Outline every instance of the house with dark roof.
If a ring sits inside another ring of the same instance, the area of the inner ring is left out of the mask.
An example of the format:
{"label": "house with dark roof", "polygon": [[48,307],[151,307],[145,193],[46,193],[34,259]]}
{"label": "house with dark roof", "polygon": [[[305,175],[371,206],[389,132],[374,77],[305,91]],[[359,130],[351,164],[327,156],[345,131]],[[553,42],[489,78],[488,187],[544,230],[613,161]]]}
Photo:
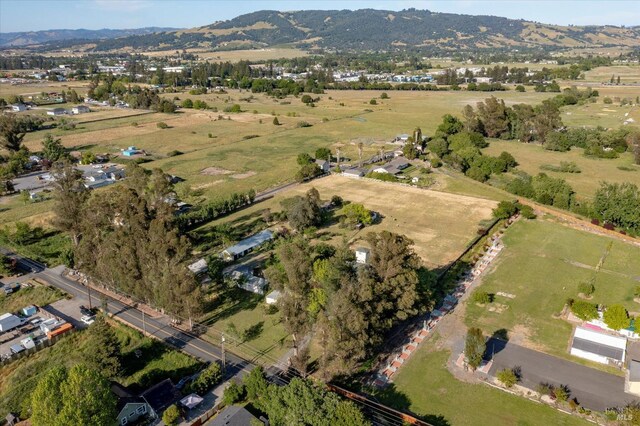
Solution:
{"label": "house with dark roof", "polygon": [[259,420],[243,407],[235,405],[233,405],[226,408],[222,411],[210,422],[205,425],[207,426],[248,426],[253,424]]}
{"label": "house with dark roof", "polygon": [[165,379],[165,380],[155,385],[143,392],[140,396],[148,405],[150,409],[150,415],[154,418],[159,418],[165,409],[180,399],[181,395],[179,390],[175,387],[170,379]]}
{"label": "house with dark roof", "polygon": [[316,158],[315,163],[321,169],[323,173],[325,173],[329,172],[330,168],[330,164],[329,161],[322,159],[317,159]]}
{"label": "house with dark roof", "polygon": [[396,157],[385,165],[379,166],[373,169],[372,171],[378,173],[392,174],[394,175],[398,174],[403,170],[409,167],[411,165],[406,158],[402,157]]}

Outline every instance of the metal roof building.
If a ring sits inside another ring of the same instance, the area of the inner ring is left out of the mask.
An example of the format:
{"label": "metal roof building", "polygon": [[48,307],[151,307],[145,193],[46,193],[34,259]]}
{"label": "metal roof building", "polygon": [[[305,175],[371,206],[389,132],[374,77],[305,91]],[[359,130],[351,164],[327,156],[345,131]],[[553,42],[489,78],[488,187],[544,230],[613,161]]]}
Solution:
{"label": "metal roof building", "polygon": [[574,334],[570,352],[573,355],[604,364],[612,363],[620,363],[624,362],[626,350],[627,342],[626,338],[611,335],[581,327],[577,327]]}
{"label": "metal roof building", "polygon": [[269,230],[264,230],[250,237],[245,239],[234,245],[229,247],[222,252],[222,257],[226,260],[232,261],[244,256],[252,251],[256,248],[274,238],[273,232]]}

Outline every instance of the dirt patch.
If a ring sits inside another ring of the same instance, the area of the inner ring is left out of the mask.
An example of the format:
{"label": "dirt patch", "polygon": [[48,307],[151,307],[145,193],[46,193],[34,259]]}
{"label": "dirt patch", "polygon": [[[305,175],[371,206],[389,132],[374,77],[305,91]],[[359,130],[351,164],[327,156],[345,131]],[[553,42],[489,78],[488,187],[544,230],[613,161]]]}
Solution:
{"label": "dirt patch", "polygon": [[499,314],[503,313],[504,311],[508,309],[508,305],[506,305],[499,303],[494,303],[487,309],[491,312],[493,312]]}
{"label": "dirt patch", "polygon": [[226,175],[234,173],[234,172],[229,170],[217,167],[210,167],[203,169],[200,173],[200,174],[208,176]]}
{"label": "dirt patch", "polygon": [[528,327],[523,324],[518,324],[513,327],[509,332],[509,341],[512,343],[532,349],[542,351],[546,348],[542,345],[535,343],[531,340],[531,336],[532,332]]}
{"label": "dirt patch", "polygon": [[231,175],[232,178],[237,179],[244,179],[248,178],[257,174],[255,171],[247,171],[249,172],[240,173]]}

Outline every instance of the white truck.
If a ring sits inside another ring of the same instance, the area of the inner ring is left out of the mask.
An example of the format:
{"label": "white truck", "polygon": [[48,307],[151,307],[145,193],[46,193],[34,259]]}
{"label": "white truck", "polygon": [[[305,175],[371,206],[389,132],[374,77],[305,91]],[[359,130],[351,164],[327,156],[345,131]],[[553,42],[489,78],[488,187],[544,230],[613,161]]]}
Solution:
{"label": "white truck", "polygon": [[18,317],[9,313],[7,313],[0,316],[0,332],[6,332],[11,330],[23,324],[23,321]]}

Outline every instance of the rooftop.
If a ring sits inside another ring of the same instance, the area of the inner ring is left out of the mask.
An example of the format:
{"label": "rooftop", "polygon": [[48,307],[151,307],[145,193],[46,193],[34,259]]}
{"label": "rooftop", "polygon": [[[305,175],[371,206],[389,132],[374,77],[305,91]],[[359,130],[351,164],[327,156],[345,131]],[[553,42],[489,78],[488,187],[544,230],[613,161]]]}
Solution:
{"label": "rooftop", "polygon": [[147,402],[156,412],[160,412],[180,398],[180,393],[174,386],[170,379],[167,379],[144,391],[140,396],[144,398]]}
{"label": "rooftop", "polygon": [[209,426],[246,426],[252,424],[252,420],[259,420],[244,408],[240,406],[233,405],[226,408],[215,417]]}
{"label": "rooftop", "polygon": [[264,230],[250,237],[243,240],[236,244],[225,249],[224,252],[233,255],[237,255],[241,254],[262,244],[274,238],[273,232],[269,230]]}

